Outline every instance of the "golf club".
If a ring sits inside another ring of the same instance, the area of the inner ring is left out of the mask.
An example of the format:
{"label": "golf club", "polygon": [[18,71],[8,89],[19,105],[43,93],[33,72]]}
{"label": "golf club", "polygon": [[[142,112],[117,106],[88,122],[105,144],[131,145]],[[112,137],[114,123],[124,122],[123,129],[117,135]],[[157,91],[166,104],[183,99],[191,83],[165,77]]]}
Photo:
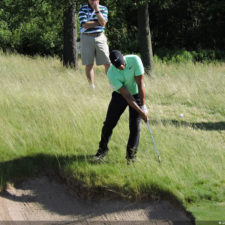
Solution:
{"label": "golf club", "polygon": [[158,156],[158,162],[160,163],[161,162],[160,155],[155,143],[152,132],[150,126],[149,121],[146,122],[148,123],[146,123],[150,134],[155,148],[157,156]]}

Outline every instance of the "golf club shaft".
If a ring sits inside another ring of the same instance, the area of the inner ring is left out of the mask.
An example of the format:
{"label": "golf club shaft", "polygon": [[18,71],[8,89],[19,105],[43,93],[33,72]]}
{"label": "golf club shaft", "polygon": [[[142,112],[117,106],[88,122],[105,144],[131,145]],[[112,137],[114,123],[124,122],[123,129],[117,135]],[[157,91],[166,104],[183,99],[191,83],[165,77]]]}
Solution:
{"label": "golf club shaft", "polygon": [[156,146],[153,136],[150,126],[149,121],[147,121],[147,126],[152,139],[154,147],[155,147],[156,153],[158,157],[159,163],[161,161],[159,152]]}

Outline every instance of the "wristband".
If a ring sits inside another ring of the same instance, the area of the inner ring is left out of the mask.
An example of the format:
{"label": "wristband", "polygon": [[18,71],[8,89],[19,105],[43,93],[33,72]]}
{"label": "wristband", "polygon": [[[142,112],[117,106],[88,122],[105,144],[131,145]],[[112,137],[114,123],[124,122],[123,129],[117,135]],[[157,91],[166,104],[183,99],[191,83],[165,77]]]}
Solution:
{"label": "wristband", "polygon": [[100,11],[95,11],[96,14],[100,13]]}

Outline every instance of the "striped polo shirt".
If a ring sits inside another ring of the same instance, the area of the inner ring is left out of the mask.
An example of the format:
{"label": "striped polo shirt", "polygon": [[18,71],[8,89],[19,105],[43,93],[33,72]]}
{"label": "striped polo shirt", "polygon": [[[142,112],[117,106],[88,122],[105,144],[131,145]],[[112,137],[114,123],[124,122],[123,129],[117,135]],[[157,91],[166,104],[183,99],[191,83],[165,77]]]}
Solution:
{"label": "striped polo shirt", "polygon": [[[89,4],[84,4],[79,10],[79,14],[78,14],[80,25],[80,33],[95,33],[104,32],[104,27],[100,26],[97,26],[93,28],[83,28],[82,25],[88,21],[98,21],[97,16],[95,12],[90,6]],[[108,11],[107,7],[100,5],[99,6],[99,10],[103,16],[106,21],[108,21]]]}

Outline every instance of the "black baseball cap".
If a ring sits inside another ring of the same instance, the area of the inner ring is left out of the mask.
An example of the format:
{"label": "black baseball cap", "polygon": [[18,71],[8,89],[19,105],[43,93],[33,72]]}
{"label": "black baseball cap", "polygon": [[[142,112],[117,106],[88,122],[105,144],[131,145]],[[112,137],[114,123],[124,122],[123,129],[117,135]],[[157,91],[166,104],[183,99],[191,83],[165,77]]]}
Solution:
{"label": "black baseball cap", "polygon": [[119,66],[120,68],[120,66],[125,64],[125,61],[123,56],[119,50],[114,50],[110,52],[110,60],[113,65],[118,68]]}

